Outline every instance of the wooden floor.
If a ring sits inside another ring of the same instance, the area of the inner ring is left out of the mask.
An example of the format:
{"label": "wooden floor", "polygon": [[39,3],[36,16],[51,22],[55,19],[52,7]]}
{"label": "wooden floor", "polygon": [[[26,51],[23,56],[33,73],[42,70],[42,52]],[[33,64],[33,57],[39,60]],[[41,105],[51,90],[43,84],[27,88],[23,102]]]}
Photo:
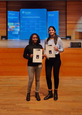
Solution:
{"label": "wooden floor", "polygon": [[26,101],[27,86],[28,78],[27,76],[4,76],[0,76],[0,115],[82,115],[82,77],[78,76],[79,77],[70,77],[72,76],[66,77],[60,77],[60,82],[59,89],[58,94],[59,92],[59,97],[58,101],[54,101],[53,98],[45,101],[46,100],[43,100],[44,97],[47,93],[47,88],[45,76],[43,76],[41,77],[40,90],[41,101],[40,102],[36,101],[35,97],[35,82],[33,82],[33,84],[31,94],[31,101],[29,102]]}

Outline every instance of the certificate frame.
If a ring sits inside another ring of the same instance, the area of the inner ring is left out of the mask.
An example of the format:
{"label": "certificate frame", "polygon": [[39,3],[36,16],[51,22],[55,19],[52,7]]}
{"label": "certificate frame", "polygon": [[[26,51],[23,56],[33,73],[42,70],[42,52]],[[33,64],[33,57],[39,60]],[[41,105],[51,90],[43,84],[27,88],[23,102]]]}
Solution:
{"label": "certificate frame", "polygon": [[55,58],[55,53],[54,46],[52,45],[46,45],[46,54],[48,58]]}
{"label": "certificate frame", "polygon": [[33,63],[42,63],[42,49],[38,48],[34,48],[33,51]]}

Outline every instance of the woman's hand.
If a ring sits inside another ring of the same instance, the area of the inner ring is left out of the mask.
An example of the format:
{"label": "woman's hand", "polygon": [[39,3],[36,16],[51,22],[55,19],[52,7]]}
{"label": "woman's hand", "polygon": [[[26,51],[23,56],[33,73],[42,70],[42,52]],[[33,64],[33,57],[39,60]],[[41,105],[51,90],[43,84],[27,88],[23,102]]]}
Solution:
{"label": "woman's hand", "polygon": [[47,57],[47,55],[45,54],[43,54],[43,57]]}
{"label": "woman's hand", "polygon": [[47,58],[49,57],[45,54],[44,53],[43,57]]}
{"label": "woman's hand", "polygon": [[58,48],[56,47],[54,47],[55,51],[58,51]]}
{"label": "woman's hand", "polygon": [[30,58],[34,57],[33,56],[33,54],[30,54]]}

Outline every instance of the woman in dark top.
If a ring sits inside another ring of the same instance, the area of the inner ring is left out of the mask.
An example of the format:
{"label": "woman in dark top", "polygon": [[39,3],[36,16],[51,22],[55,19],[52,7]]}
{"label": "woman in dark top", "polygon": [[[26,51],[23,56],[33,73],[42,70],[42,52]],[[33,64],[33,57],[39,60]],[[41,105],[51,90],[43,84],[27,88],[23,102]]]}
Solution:
{"label": "woman in dark top", "polygon": [[23,57],[27,59],[28,59],[28,68],[27,66],[28,71],[29,81],[28,80],[27,94],[26,100],[29,101],[30,101],[30,95],[32,84],[34,79],[34,75],[35,75],[36,89],[35,88],[36,92],[35,90],[35,96],[38,102],[39,101],[41,100],[39,94],[40,79],[40,75],[42,67],[42,63],[33,63],[32,58],[33,60],[33,49],[38,48],[43,49],[41,45],[38,43],[40,43],[40,39],[38,35],[35,33],[31,35],[29,41],[29,45],[26,46],[24,52]]}

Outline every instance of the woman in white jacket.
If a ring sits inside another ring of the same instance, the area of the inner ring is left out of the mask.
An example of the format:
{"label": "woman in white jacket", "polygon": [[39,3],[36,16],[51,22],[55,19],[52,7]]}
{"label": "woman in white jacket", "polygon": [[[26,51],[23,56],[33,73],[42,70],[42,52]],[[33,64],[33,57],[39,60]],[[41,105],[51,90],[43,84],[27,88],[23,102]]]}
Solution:
{"label": "woman in white jacket", "polygon": [[61,63],[60,56],[60,52],[64,51],[63,50],[63,46],[61,38],[57,36],[56,31],[56,29],[52,26],[50,26],[48,31],[49,33],[49,37],[46,39],[45,44],[46,46],[46,44],[49,45],[53,45],[54,47],[55,53],[55,57],[53,58],[47,58],[46,53],[45,56],[46,58],[45,63],[46,77],[47,84],[48,88],[48,93],[49,91],[48,95],[43,99],[46,100],[53,97],[52,88],[52,83],[51,76],[52,66],[53,68],[54,82],[54,100],[57,100],[58,98],[58,92],[59,78],[59,71]]}

